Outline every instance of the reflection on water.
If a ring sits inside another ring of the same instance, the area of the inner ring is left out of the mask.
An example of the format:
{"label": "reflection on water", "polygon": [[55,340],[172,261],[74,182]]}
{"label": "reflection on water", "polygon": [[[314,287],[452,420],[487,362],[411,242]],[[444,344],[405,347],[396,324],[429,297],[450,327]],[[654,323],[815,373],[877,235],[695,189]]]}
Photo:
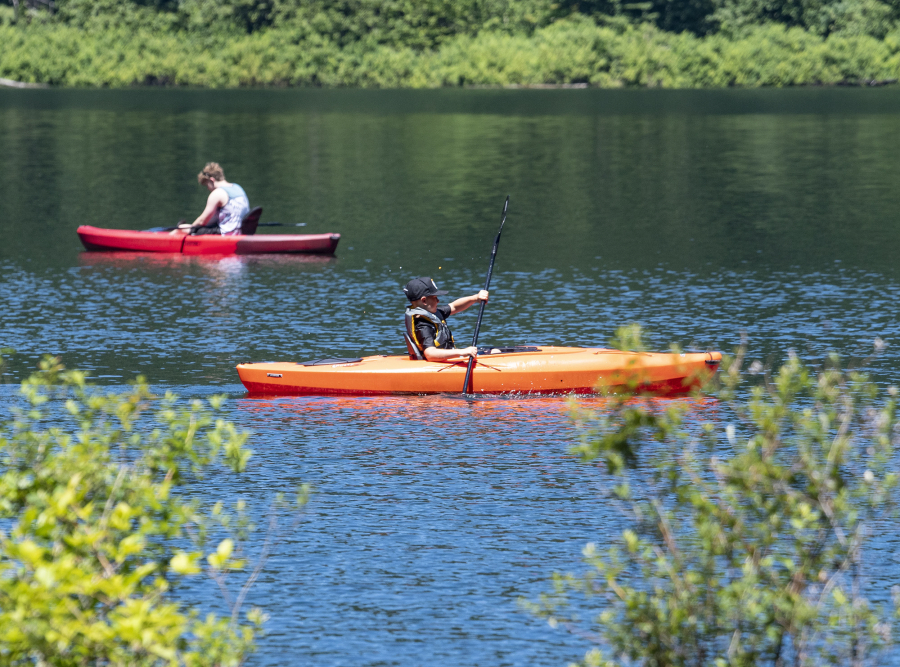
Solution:
{"label": "reflection on water", "polygon": [[[283,650],[313,656],[321,664],[418,665],[426,653],[434,664],[561,665],[580,657],[584,644],[520,613],[515,600],[545,591],[547,573],[553,569],[570,570],[578,566],[579,552],[586,540],[607,541],[624,526],[618,512],[600,497],[596,468],[578,464],[567,449],[577,433],[567,418],[571,403],[561,398],[463,400],[449,396],[414,397],[239,399],[233,403],[231,417],[266,434],[265,440],[254,440],[253,482],[247,486],[258,498],[303,479],[316,487],[308,518],[298,535],[281,549],[253,597],[274,615],[266,645],[270,650],[256,664],[281,665]],[[719,405],[712,399],[655,399],[661,407],[677,402],[689,406],[689,424],[717,418]],[[578,401],[580,407],[603,409],[605,398],[594,397]]]}
{"label": "reflection on water", "polygon": [[[338,259],[308,262],[291,258],[104,257],[98,252],[96,261],[58,269],[31,270],[26,266],[0,262],[0,280],[9,288],[0,292],[4,343],[23,354],[11,361],[20,368],[33,367],[41,352],[63,353],[68,363],[101,374],[125,377],[144,372],[153,383],[188,385],[197,377],[233,392],[240,387],[234,367],[237,363],[405,353],[402,335],[403,285],[409,276],[389,267],[355,268]],[[750,343],[750,359],[776,365],[791,347],[812,363],[819,363],[830,349],[853,359],[868,355],[877,336],[889,344],[871,368],[882,385],[899,382],[900,345],[890,344],[897,327],[900,285],[885,275],[860,269],[839,268],[813,273],[748,268],[697,273],[667,269],[603,271],[589,267],[495,274],[479,342],[484,345],[516,345],[607,346],[617,326],[637,320],[647,329],[650,349],[665,350],[673,341],[687,350],[731,352],[745,331]],[[479,288],[466,268],[450,266],[441,271],[439,284],[452,290],[450,300]],[[449,320],[458,341],[468,340],[478,313],[474,308]]]}
{"label": "reflection on water", "polygon": [[[345,91],[130,92],[38,91],[26,96],[0,91],[0,148],[8,167],[0,176],[0,343],[18,349],[0,381],[21,378],[46,351],[90,372],[101,385],[119,385],[141,372],[156,388],[191,396],[231,393],[227,416],[253,432],[251,468],[238,484],[230,478],[208,479],[198,493],[248,498],[257,507],[303,480],[315,486],[307,523],[276,554],[252,596],[273,618],[254,665],[278,665],[291,661],[333,665],[464,665],[551,665],[577,660],[586,644],[519,613],[514,600],[546,590],[550,571],[576,569],[584,542],[609,543],[622,527],[619,513],[600,494],[598,470],[574,461],[567,448],[577,437],[565,398],[466,400],[452,397],[246,399],[233,366],[241,362],[403,353],[403,285],[414,275],[432,275],[453,300],[481,287],[504,196],[512,195],[479,344],[605,346],[618,326],[635,320],[646,327],[651,347],[731,351],[746,332],[752,360],[776,365],[791,348],[814,365],[830,350],[863,358],[877,335],[889,345],[871,367],[881,385],[900,383],[900,293],[895,249],[900,246],[900,118],[895,91],[806,91],[638,93],[466,91],[424,93]],[[74,230],[81,224],[142,229],[198,214],[206,198],[193,176],[206,160],[217,160],[271,219],[308,223],[304,231],[342,233],[338,257],[292,255],[225,257],[83,252]],[[871,569],[884,578],[895,572],[893,532],[881,540]],[[709,399],[690,405],[693,421],[728,421],[724,407]],[[450,319],[457,341],[469,340],[477,314],[474,309]],[[7,405],[13,393],[0,384],[0,404]],[[602,397],[578,400],[602,411]]]}
{"label": "reflection on water", "polygon": [[164,253],[117,251],[106,252],[92,251],[83,251],[78,254],[78,263],[83,266],[107,266],[121,269],[140,268],[148,269],[180,267],[197,267],[280,266],[290,267],[299,264],[327,264],[337,260],[334,255],[306,254],[280,254],[251,256],[245,255],[212,256],[208,255],[185,255],[178,253]]}

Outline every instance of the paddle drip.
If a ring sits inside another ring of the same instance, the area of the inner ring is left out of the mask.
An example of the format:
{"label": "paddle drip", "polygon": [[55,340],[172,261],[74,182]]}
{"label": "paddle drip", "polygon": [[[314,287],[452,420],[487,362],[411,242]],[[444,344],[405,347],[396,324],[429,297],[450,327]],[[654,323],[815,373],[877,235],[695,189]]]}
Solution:
{"label": "paddle drip", "polygon": [[[484,290],[488,291],[502,231],[506,219],[509,200],[509,196],[507,196],[502,212],[502,217],[500,226],[493,246],[488,270],[485,283]],[[475,358],[470,356],[468,363],[463,390],[464,394],[471,393],[472,385],[472,374]],[[473,336],[472,346],[476,347],[486,303],[483,300],[480,305],[480,309]]]}

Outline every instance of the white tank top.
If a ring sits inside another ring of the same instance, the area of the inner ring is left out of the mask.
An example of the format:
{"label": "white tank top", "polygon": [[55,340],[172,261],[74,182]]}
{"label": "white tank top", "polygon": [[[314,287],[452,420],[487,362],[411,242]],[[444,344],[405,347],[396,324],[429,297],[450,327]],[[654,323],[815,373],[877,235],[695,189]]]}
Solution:
{"label": "white tank top", "polygon": [[242,219],[250,212],[249,201],[245,192],[238,184],[232,184],[231,185],[219,187],[229,196],[228,202],[218,211],[218,222],[221,235],[240,234],[240,230]]}

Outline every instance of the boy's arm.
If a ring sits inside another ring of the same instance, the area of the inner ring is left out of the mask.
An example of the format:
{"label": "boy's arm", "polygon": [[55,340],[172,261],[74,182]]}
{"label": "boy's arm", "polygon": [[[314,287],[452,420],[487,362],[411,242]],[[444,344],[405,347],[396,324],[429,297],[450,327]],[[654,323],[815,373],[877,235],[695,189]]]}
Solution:
{"label": "boy's arm", "polygon": [[434,343],[434,339],[436,332],[432,324],[424,323],[416,327],[416,333],[422,345],[424,357],[428,361],[440,361],[477,355],[477,347],[472,347],[461,349],[443,349],[435,347]]}
{"label": "boy's arm", "polygon": [[457,349],[441,349],[434,347],[425,347],[424,354],[427,361],[442,361],[457,358],[462,358],[468,356],[477,356],[477,347],[472,347]]}
{"label": "boy's arm", "polygon": [[464,311],[472,305],[480,301],[488,301],[489,292],[485,290],[480,290],[477,294],[466,297],[463,297],[450,303],[450,314],[453,314]]}
{"label": "boy's arm", "polygon": [[193,223],[185,226],[192,227],[197,227],[206,224],[217,210],[226,204],[228,200],[227,194],[220,188],[216,188],[209,196],[204,210]]}

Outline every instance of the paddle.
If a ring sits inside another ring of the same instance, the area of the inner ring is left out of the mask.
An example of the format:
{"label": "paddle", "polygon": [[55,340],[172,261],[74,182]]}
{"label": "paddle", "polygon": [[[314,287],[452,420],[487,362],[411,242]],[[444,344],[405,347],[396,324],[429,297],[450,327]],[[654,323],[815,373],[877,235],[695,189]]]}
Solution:
{"label": "paddle", "polygon": [[156,227],[148,229],[142,231],[151,232],[156,232],[171,231],[177,229],[179,225],[186,224],[186,220],[184,219],[178,221],[174,227]]}
{"label": "paddle", "polygon": [[[269,222],[264,223],[259,223],[259,226],[295,226],[299,227],[306,226],[306,223],[291,223]],[[179,228],[177,225],[173,227],[154,227],[143,231],[152,232],[159,232],[172,231]],[[178,224],[184,224],[185,221],[182,221]]]}
{"label": "paddle", "polygon": [[[503,209],[501,223],[492,250],[489,267],[486,278],[484,290],[488,292],[495,260],[504,223],[506,219],[509,200],[509,196],[507,196]],[[463,394],[470,393],[472,378],[472,371],[474,366],[475,358],[470,356],[468,363],[463,390]],[[479,313],[474,332],[472,346],[477,346],[477,342],[486,302],[481,301]]]}

